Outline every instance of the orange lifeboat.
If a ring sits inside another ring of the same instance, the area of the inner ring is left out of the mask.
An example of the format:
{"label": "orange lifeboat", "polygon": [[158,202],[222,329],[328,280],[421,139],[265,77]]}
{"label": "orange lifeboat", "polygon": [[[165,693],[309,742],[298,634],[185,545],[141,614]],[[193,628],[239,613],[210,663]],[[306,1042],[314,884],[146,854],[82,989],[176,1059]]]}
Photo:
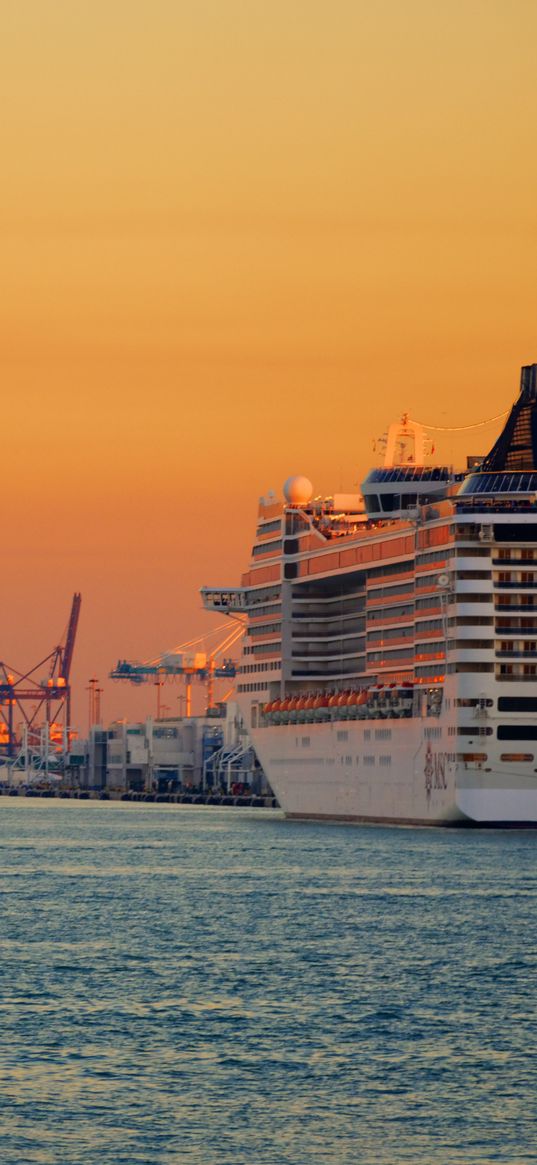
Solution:
{"label": "orange lifeboat", "polygon": [[337,700],[337,714],[338,718],[345,718],[347,711],[347,703],[348,693],[349,692],[345,691],[340,693]]}
{"label": "orange lifeboat", "polygon": [[315,693],[310,693],[305,701],[305,718],[307,722],[312,722],[315,717]]}
{"label": "orange lifeboat", "polygon": [[318,692],[314,697],[314,719],[318,720],[327,719],[329,716],[328,706],[329,702],[329,695],[325,692]]}
{"label": "orange lifeboat", "polygon": [[356,712],[356,707],[357,695],[356,691],[352,690],[348,694],[346,702],[347,710],[347,718],[355,718]]}
{"label": "orange lifeboat", "polygon": [[288,702],[289,720],[295,720],[296,718],[297,701],[296,697],[291,697]]}
{"label": "orange lifeboat", "polygon": [[364,688],[359,691],[356,701],[357,714],[360,719],[365,718],[369,715],[368,706],[369,690]]}
{"label": "orange lifeboat", "polygon": [[337,716],[337,711],[339,695],[337,692],[328,697],[327,705],[329,718],[334,720]]}
{"label": "orange lifeboat", "polygon": [[314,720],[320,720],[325,718],[326,698],[323,693],[318,693],[313,700],[313,716]]}

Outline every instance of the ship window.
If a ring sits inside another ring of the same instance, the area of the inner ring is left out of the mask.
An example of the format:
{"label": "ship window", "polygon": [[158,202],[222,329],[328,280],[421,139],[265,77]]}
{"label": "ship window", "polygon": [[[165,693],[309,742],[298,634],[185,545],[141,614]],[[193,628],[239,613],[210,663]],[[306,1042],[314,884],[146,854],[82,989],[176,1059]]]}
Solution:
{"label": "ship window", "polygon": [[268,541],[253,547],[252,552],[253,557],[269,553],[276,554],[280,552],[282,545],[281,539],[276,541]]}
{"label": "ship window", "polygon": [[371,608],[368,612],[368,620],[371,622],[407,617],[410,622],[413,616],[413,605],[408,603],[387,607]]}
{"label": "ship window", "polygon": [[499,740],[537,740],[537,725],[527,725],[510,724],[497,726],[497,736]]}
{"label": "ship window", "polygon": [[[489,698],[479,697],[468,697],[466,698],[455,698],[454,702],[456,707],[489,707],[493,705],[493,700]],[[499,705],[502,703],[500,698]],[[537,700],[536,705],[537,707]]]}
{"label": "ship window", "polygon": [[537,697],[500,697],[498,700],[498,710],[509,712],[537,712]]}
{"label": "ship window", "polygon": [[364,494],[364,502],[366,507],[369,512],[377,512],[380,510],[379,499],[378,495],[373,494],[371,495]]}
{"label": "ship window", "polygon": [[[493,730],[492,727],[476,725],[474,726],[469,726],[459,727],[457,730],[457,735],[462,736],[476,737],[479,736],[492,735]],[[498,736],[500,731],[498,728]]]}
{"label": "ship window", "polygon": [[383,512],[389,512],[400,509],[400,496],[396,494],[382,494],[380,498]]}

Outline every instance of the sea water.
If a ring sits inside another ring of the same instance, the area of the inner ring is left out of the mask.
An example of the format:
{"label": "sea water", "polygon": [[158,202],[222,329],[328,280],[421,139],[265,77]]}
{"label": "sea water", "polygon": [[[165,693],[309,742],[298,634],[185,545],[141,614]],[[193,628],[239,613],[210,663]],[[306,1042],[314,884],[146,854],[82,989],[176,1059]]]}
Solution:
{"label": "sea water", "polygon": [[170,806],[0,799],[1,864],[0,1159],[3,1165],[167,1165],[172,1163],[290,1165],[524,1162],[537,1160],[536,832],[428,830],[290,823],[269,812]]}

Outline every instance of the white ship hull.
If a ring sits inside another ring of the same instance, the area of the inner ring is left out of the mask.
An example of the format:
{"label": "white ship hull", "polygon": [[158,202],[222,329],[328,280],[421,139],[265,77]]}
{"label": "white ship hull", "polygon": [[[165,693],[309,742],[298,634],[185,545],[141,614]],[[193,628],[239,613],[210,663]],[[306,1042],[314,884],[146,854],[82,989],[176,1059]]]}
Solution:
{"label": "white ship hull", "polygon": [[[286,816],[291,818],[417,825],[537,826],[537,775],[533,769],[506,770],[499,759],[486,766],[459,763],[441,741],[426,738],[431,725],[409,719],[391,723],[390,729],[380,728],[378,720],[343,725],[339,723],[269,726],[252,731],[253,743],[272,787]],[[390,742],[374,739],[379,731],[392,733]],[[364,732],[369,732],[372,739],[364,741]]]}
{"label": "white ship hull", "polygon": [[239,672],[238,697],[245,725],[269,781],[286,814],[291,817],[429,825],[537,826],[537,363],[523,367],[519,394],[492,449],[484,458],[470,459],[465,473],[454,475],[449,466],[428,467],[424,429],[406,415],[387,432],[384,464],[371,470],[362,483],[363,499],[352,495],[316,496],[311,482],[299,475],[285,482],[283,506],[273,495],[260,500],[256,533],[249,567],[236,591],[206,590],[206,606],[244,619],[245,635]]}

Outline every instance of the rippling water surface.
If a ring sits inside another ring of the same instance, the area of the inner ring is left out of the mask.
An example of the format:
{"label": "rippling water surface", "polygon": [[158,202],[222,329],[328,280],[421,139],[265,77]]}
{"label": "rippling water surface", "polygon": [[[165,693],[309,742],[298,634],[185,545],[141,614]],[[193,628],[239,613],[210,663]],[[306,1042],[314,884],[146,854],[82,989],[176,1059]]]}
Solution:
{"label": "rippling water surface", "polygon": [[270,813],[164,806],[22,801],[0,799],[1,970],[1,1165],[96,1165],[253,1162],[270,1165],[517,1162],[537,1161],[536,833],[359,828],[289,823]]}

